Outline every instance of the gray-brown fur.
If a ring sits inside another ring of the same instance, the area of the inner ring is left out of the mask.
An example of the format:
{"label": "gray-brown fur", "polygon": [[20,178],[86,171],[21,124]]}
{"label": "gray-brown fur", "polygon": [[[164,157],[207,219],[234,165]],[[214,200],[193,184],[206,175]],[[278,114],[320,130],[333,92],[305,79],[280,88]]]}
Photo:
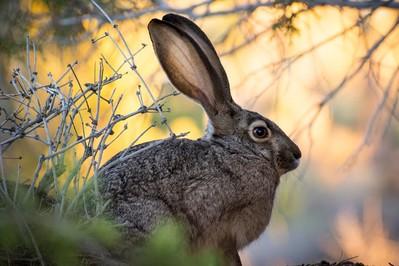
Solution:
{"label": "gray-brown fur", "polygon": [[[183,93],[201,104],[209,117],[210,123],[207,134],[199,140],[173,139],[148,149],[134,157],[108,168],[100,177],[102,191],[106,199],[112,199],[108,210],[117,220],[125,225],[128,237],[133,242],[145,239],[157,225],[168,218],[175,218],[186,226],[193,250],[205,247],[214,247],[222,252],[230,265],[241,265],[237,251],[255,240],[265,229],[270,219],[276,189],[281,175],[298,167],[301,152],[298,147],[271,121],[256,113],[242,109],[231,98],[227,77],[213,47],[203,32],[192,22],[178,15],[168,14],[161,20],[153,19],[149,25],[150,35],[157,55],[163,68],[174,86]],[[125,155],[151,144],[147,143],[140,146],[130,148]],[[121,152],[108,162],[106,166],[121,156]]]}

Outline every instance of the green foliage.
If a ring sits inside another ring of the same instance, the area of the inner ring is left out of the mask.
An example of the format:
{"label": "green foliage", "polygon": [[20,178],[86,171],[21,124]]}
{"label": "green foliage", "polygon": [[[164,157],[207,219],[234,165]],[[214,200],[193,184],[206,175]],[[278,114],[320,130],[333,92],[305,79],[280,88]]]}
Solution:
{"label": "green foliage", "polygon": [[87,235],[89,235],[96,239],[106,247],[111,248],[117,244],[120,238],[120,235],[116,228],[114,224],[109,221],[103,219],[97,218],[91,221],[88,226],[84,230]]}
{"label": "green foliage", "polygon": [[224,262],[217,252],[213,250],[204,250],[198,254],[193,254],[189,251],[186,237],[182,228],[172,221],[169,221],[159,228],[141,251],[132,258],[134,265],[147,266],[157,265],[170,266],[188,265],[199,266],[212,266],[225,265]]}
{"label": "green foliage", "polygon": [[[91,260],[87,258],[86,250],[93,249],[89,246],[102,247],[105,252],[116,249],[121,241],[120,234],[115,224],[100,217],[86,219],[82,216],[77,219],[62,217],[56,214],[55,210],[51,205],[44,203],[37,194],[27,197],[29,189],[21,184],[18,188],[19,192],[15,192],[15,186],[9,183],[6,194],[2,182],[1,186],[0,193],[0,265],[10,264],[15,265],[68,265],[91,264]],[[188,247],[188,242],[180,226],[172,222],[168,222],[157,230],[145,245],[137,248],[140,252],[135,252],[129,261],[131,265],[147,266],[152,265],[192,265],[197,266],[208,265],[213,266],[224,265],[223,261],[217,252],[209,250],[205,250],[197,254],[192,254]],[[90,253],[90,256],[100,256],[104,254],[96,254]]]}
{"label": "green foliage", "polygon": [[67,217],[60,217],[55,211],[54,207],[36,193],[31,195],[26,186],[22,185],[13,185],[7,182],[7,191],[1,182],[0,197],[0,264],[26,264],[41,265],[45,264],[68,265],[77,265],[84,254],[85,247],[82,243],[92,243],[96,245],[107,247],[112,246],[119,240],[119,233],[116,228],[111,222],[107,221],[102,218],[98,218],[82,222],[82,217],[78,220],[74,220]]}

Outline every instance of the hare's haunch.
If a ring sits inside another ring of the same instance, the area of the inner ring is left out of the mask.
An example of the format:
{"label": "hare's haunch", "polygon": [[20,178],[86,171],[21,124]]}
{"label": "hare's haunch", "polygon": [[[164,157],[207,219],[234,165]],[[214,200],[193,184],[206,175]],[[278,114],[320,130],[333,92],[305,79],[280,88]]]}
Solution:
{"label": "hare's haunch", "polygon": [[244,247],[257,238],[265,229],[270,219],[276,189],[281,175],[295,169],[299,165],[301,154],[299,149],[275,123],[257,113],[243,109],[234,102],[231,96],[227,76],[212,44],[203,32],[191,21],[179,15],[167,14],[162,20],[154,19],[149,23],[148,28],[155,52],[164,71],[176,89],[200,104],[205,111],[209,119],[207,134],[199,140],[177,139],[166,141],[160,145],[148,143],[133,147],[116,155],[106,165],[126,154],[147,148],[133,157],[108,167],[100,176],[101,189],[105,197],[110,200],[109,213],[125,226],[128,238],[133,242],[141,240],[150,234],[154,228],[168,218],[174,218],[186,226],[191,245],[194,250],[206,247],[216,248],[223,254],[230,265],[241,265],[238,250]]}

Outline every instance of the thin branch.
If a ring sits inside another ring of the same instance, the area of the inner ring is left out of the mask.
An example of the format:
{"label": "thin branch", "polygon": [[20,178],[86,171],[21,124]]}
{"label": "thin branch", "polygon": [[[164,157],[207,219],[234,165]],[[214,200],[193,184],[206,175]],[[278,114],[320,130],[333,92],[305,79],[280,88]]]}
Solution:
{"label": "thin branch", "polygon": [[[228,9],[215,11],[204,8],[212,4],[213,0],[208,0],[203,2],[185,7],[177,7],[169,5],[162,1],[161,4],[152,6],[152,7],[140,10],[135,10],[131,12],[121,11],[120,14],[116,14],[111,16],[106,16],[107,21],[122,21],[132,19],[137,19],[148,14],[163,13],[171,12],[185,15],[193,19],[234,14],[238,14],[246,12],[252,12],[263,7],[276,7],[287,6],[296,3],[301,3],[313,8],[319,6],[333,6],[338,8],[369,9],[374,9],[382,7],[393,9],[399,9],[399,2],[392,0],[370,0],[362,1],[352,0],[348,1],[342,0],[315,0],[311,1],[303,0],[292,1],[288,0],[266,1],[258,1],[255,3],[250,3],[237,5]],[[59,25],[67,26],[80,24],[84,21],[94,19],[100,22],[100,25],[104,23],[102,17],[96,14],[84,14],[86,15],[58,19]],[[101,14],[104,15],[105,12]]]}
{"label": "thin branch", "polygon": [[399,75],[399,67],[392,75],[389,81],[384,90],[383,95],[379,103],[370,118],[368,124],[366,128],[366,132],[363,139],[362,143],[358,147],[346,161],[343,165],[340,170],[346,169],[353,165],[357,160],[362,151],[366,146],[370,145],[373,134],[376,130],[377,126],[376,126],[378,119],[381,114],[382,110],[386,107],[387,100],[392,88],[395,81]]}
{"label": "thin branch", "polygon": [[369,49],[367,53],[361,60],[359,65],[358,66],[352,73],[348,75],[343,78],[338,86],[327,94],[322,101],[319,102],[320,107],[322,107],[339,93],[346,83],[348,81],[358,74],[365,64],[366,64],[373,54],[377,49],[383,42],[397,27],[399,23],[399,18],[398,18],[392,27],[389,29],[387,33],[382,36],[379,40],[375,42],[373,46]]}

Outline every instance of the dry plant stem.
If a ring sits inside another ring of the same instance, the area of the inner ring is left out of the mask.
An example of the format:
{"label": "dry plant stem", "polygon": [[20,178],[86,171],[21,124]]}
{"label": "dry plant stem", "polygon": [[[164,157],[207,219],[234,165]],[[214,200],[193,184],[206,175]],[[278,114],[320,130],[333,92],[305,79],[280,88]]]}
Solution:
{"label": "dry plant stem", "polygon": [[136,95],[140,104],[140,109],[144,109],[145,107],[144,102],[142,96],[141,90],[141,86],[139,84],[137,91],[136,90]]}
{"label": "dry plant stem", "polygon": [[48,147],[48,154],[50,157],[51,163],[51,167],[53,176],[54,184],[54,188],[57,196],[58,194],[59,196],[58,183],[58,176],[57,174],[55,157],[53,156],[50,155],[52,155],[53,147],[51,137],[51,133],[50,133],[47,121],[44,117],[43,119],[43,123],[47,139],[47,140],[50,144]]}
{"label": "dry plant stem", "polygon": [[107,36],[112,40],[114,44],[119,50],[124,57],[127,63],[128,62],[130,66],[130,67],[136,75],[138,77],[145,88],[156,108],[158,112],[161,117],[162,122],[167,128],[171,136],[174,135],[174,134],[169,125],[166,118],[163,113],[155,98],[149,88],[145,81],[137,70],[137,68],[135,64],[134,63],[134,57],[123,35],[119,30],[118,27],[113,21],[99,5],[93,0],[90,1],[99,9],[99,10],[106,18],[116,30],[130,56],[129,59],[125,55],[122,50],[112,37],[108,33]]}
{"label": "dry plant stem", "polygon": [[76,162],[75,162],[73,167],[66,178],[66,180],[61,191],[61,201],[59,211],[59,217],[62,217],[65,206],[66,196],[68,190],[71,182],[75,176],[79,173],[80,168],[83,162],[83,158]]}
{"label": "dry plant stem", "polygon": [[[51,93],[60,93],[56,96],[60,98],[62,106],[53,116],[45,117],[44,111],[41,107],[39,97],[36,95],[34,90],[36,89],[34,84],[29,85],[35,98],[36,102],[36,107],[35,112],[39,112],[43,115],[37,116],[37,121],[31,121],[31,123],[27,125],[25,123],[23,130],[21,131],[22,135],[17,135],[17,138],[8,139],[6,143],[5,142],[1,143],[3,148],[8,143],[10,143],[24,136],[27,132],[25,129],[32,131],[39,127],[43,126],[46,137],[46,140],[41,138],[36,132],[34,136],[27,136],[43,142],[48,148],[48,152],[47,157],[41,156],[29,190],[25,198],[26,201],[32,193],[40,170],[47,159],[50,159],[51,163],[50,167],[52,168],[53,176],[55,179],[54,184],[57,184],[57,175],[55,167],[57,164],[56,159],[60,160],[57,163],[62,163],[64,154],[60,153],[61,157],[54,155],[53,151],[58,149],[58,147],[61,141],[61,137],[64,133],[64,142],[62,145],[65,147],[69,139],[69,132],[65,132],[65,128],[72,129],[73,120],[71,120],[69,127],[66,127],[66,120],[70,107],[66,105],[64,100],[67,96],[69,100],[72,92],[70,85],[68,96],[63,95],[59,90],[59,86],[49,73],[49,77],[55,89],[51,89]],[[61,112],[62,114],[61,118],[62,120],[53,140],[49,131],[48,121],[58,116]],[[29,106],[31,101],[26,104],[23,97],[25,94],[19,93],[14,80],[13,82],[15,89],[16,87],[17,93],[21,99],[21,103],[25,109],[26,113],[30,116]],[[83,93],[72,99],[72,103],[77,102],[81,96],[85,96],[85,93]],[[29,82],[19,73],[18,73],[24,82]],[[50,111],[53,111],[53,105],[50,105]],[[56,193],[58,195],[58,189],[55,185]],[[50,87],[44,87],[45,90],[50,89]],[[74,112],[75,115],[80,112]],[[66,83],[71,85],[71,82]],[[46,113],[50,115],[50,112]],[[89,92],[88,88],[87,92]]]}
{"label": "dry plant stem", "polygon": [[[112,130],[112,126],[110,126],[112,122],[112,118],[113,120],[115,118],[115,114],[123,97],[121,94],[117,101],[115,106],[113,106],[113,100],[111,100],[111,105],[112,111],[109,119],[106,125],[107,127],[108,125],[108,130],[105,131],[105,134],[103,134],[100,143],[100,153],[99,153],[97,161],[95,170],[95,174],[97,173],[98,169],[101,164],[103,151],[104,150],[106,145],[105,143],[110,134],[110,133]],[[126,129],[123,129],[114,140],[109,143],[108,145],[112,144],[112,142],[118,138],[125,130]]]}
{"label": "dry plant stem", "polygon": [[32,72],[35,83],[36,82],[37,76],[37,72],[36,68],[37,64],[36,49],[35,44],[33,41],[31,43],[33,51],[33,72]]}
{"label": "dry plant stem", "polygon": [[41,155],[40,154],[38,163],[36,167],[35,173],[34,173],[32,181],[26,194],[25,195],[24,199],[24,203],[33,195],[33,191],[34,191],[37,180],[39,176],[39,173],[45,160],[45,159],[44,155]]}
{"label": "dry plant stem", "polygon": [[8,194],[7,183],[6,184],[7,179],[5,171],[3,159],[3,154],[1,146],[0,148],[0,165],[2,177],[2,187],[0,187],[0,193],[3,192],[8,198]]}
{"label": "dry plant stem", "polygon": [[[69,97],[63,95],[61,91],[59,91],[59,94],[62,106],[63,111],[62,112],[60,125],[58,127],[55,135],[53,139],[51,140],[53,148],[52,150],[57,150],[61,141],[62,136],[65,131],[66,119],[70,108],[68,107],[66,103],[66,99],[69,99]],[[49,73],[49,77],[53,84],[57,91],[59,88],[57,84],[53,79],[51,73]],[[60,163],[63,163],[63,160],[64,154],[60,157],[62,158]],[[70,96],[70,91],[69,94]]]}
{"label": "dry plant stem", "polygon": [[[98,82],[97,96],[96,115],[94,119],[95,121],[93,127],[92,132],[95,132],[96,129],[98,124],[100,112],[101,94],[102,84],[99,82],[103,80],[103,65],[101,61],[100,60],[99,78],[98,76],[99,84]],[[94,181],[94,193],[96,200],[95,199],[96,205],[96,213],[98,213],[101,204],[100,195],[99,191],[96,171],[99,167],[96,167],[96,154],[94,153],[91,157],[92,161],[90,167],[94,166],[94,173],[93,177]],[[94,149],[92,145],[91,145],[92,152],[95,152],[93,151]],[[100,146],[101,148],[101,144],[100,142]]]}
{"label": "dry plant stem", "polygon": [[[69,114],[71,110],[71,106],[68,105],[67,109],[68,111],[65,110],[63,113],[62,122],[62,129],[60,126],[60,130],[57,131],[58,134],[59,132],[58,143],[62,145],[61,146],[62,148],[66,146],[69,141],[71,137],[71,131],[72,127],[74,124],[72,116]],[[72,90],[72,86],[70,86],[70,92],[67,99],[71,99]],[[69,123],[66,122],[68,117],[70,118]],[[57,145],[57,150],[59,149],[59,145]],[[65,157],[65,154],[61,155]],[[61,140],[62,136],[64,138]],[[73,109],[72,112],[73,114]]]}
{"label": "dry plant stem", "polygon": [[71,71],[73,71],[73,67],[78,64],[78,62],[76,59],[73,63],[68,65],[68,69],[60,76],[56,82],[57,83],[58,83]]}
{"label": "dry plant stem", "polygon": [[68,205],[68,206],[65,212],[65,216],[68,217],[72,215],[72,213],[76,206],[78,202],[84,195],[84,194],[92,183],[93,181],[93,179],[88,179],[81,188]]}
{"label": "dry plant stem", "polygon": [[30,80],[33,81],[33,76],[34,78],[33,72],[35,72],[31,70],[30,57],[30,43],[29,36],[27,36],[26,39],[26,48],[27,60],[27,64],[28,72],[30,75]]}
{"label": "dry plant stem", "polygon": [[11,82],[11,83],[15,89],[16,91],[16,95],[18,95],[20,99],[19,100],[19,104],[20,102],[25,109],[26,114],[27,114],[29,119],[31,120],[31,116],[30,114],[29,107],[25,104],[23,94],[19,92],[18,87],[17,89],[17,85],[14,79]]}
{"label": "dry plant stem", "polygon": [[[46,156],[45,159],[49,159],[51,156],[55,156],[65,152],[70,149],[74,147],[78,144],[90,139],[99,137],[100,136],[109,128],[111,128],[116,124],[138,114],[142,114],[143,112],[142,110],[138,110],[114,119],[113,121],[102,128],[92,133],[92,134],[72,143],[64,148],[59,150],[55,152],[50,156]],[[159,105],[158,103],[162,100],[169,97],[178,95],[179,93],[175,92],[170,94],[169,94],[162,97],[157,101],[153,103],[146,109],[151,110],[152,110],[151,107],[154,106]]]}
{"label": "dry plant stem", "polygon": [[[30,109],[23,101],[23,98],[21,100],[25,109],[25,111],[29,118],[29,122],[26,123],[19,128],[18,132],[15,136],[8,139],[0,143],[1,146],[3,146],[3,150],[5,150],[4,147],[7,148],[16,140],[22,138],[21,134],[25,135],[30,133],[31,131],[35,132],[35,136],[38,135],[35,130],[43,125],[43,118],[46,118],[48,122],[49,121],[59,116],[59,114],[65,111],[70,106],[64,106],[64,108],[59,108],[53,109],[47,113],[47,116],[41,112],[36,112],[39,114],[33,119],[31,118]],[[79,100],[82,95],[82,94],[75,97],[71,100],[71,104],[73,104]],[[15,82],[11,83],[15,84]]]}
{"label": "dry plant stem", "polygon": [[137,70],[138,69],[133,69],[133,70],[139,78],[142,83],[150,96],[152,101],[155,106],[155,107],[160,115],[162,120],[162,124],[164,124],[167,128],[169,132],[170,136],[174,136],[174,134],[169,125],[166,118],[161,110],[161,109],[157,101],[154,97],[146,83],[142,77]]}
{"label": "dry plant stem", "polygon": [[119,69],[117,70],[115,70],[105,57],[101,52],[101,57],[104,61],[111,69],[114,73],[114,75],[118,75]]}
{"label": "dry plant stem", "polygon": [[[118,134],[118,135],[107,144],[106,145],[104,148],[104,149],[109,146],[119,138],[127,129],[127,122],[124,126],[124,127]],[[101,165],[102,157],[101,158],[99,157],[98,161],[98,165]]]}
{"label": "dry plant stem", "polygon": [[14,193],[13,202],[16,203],[18,192],[19,185],[19,181],[21,169],[21,165],[19,164],[18,163],[17,169],[17,173],[15,181],[15,188]]}
{"label": "dry plant stem", "polygon": [[32,85],[20,72],[19,75],[22,79],[23,80],[28,84],[30,92],[32,92],[32,95],[35,101],[33,102],[37,105],[33,107],[36,113],[39,114],[40,114],[42,109],[40,101],[40,99],[37,94],[36,89],[36,88],[33,83]]}
{"label": "dry plant stem", "polygon": [[[79,170],[74,176],[73,183],[73,192],[76,194],[80,189],[80,180],[81,182],[80,167]],[[77,157],[77,153],[75,149],[72,154],[72,158],[73,164],[74,166],[81,165],[81,157],[79,160]]]}
{"label": "dry plant stem", "polygon": [[[64,142],[63,148],[48,155],[44,158],[47,159],[59,155],[81,143],[91,138],[95,138],[101,135],[107,127],[105,127],[97,131],[93,135],[85,137],[66,146],[66,142]],[[26,134],[28,134],[33,131],[42,126],[43,118],[38,116],[21,127],[20,132]],[[87,92],[92,91],[91,85],[79,94],[72,98],[70,105],[74,105],[76,103],[82,98],[85,99],[77,106],[75,110],[80,110],[82,104],[86,104],[89,97],[94,94],[94,92],[89,94],[89,96],[84,96]],[[143,110],[139,110],[123,116],[121,116],[116,119],[111,123],[107,126],[113,127],[114,125],[135,115],[143,113]],[[6,140],[0,143],[1,146],[7,148],[15,141],[22,137],[19,133],[17,135]],[[147,109],[150,110],[154,106],[159,106],[159,102],[169,97],[178,95],[178,92],[174,92],[164,96],[150,105]],[[55,118],[65,110],[62,109],[55,109],[45,120],[49,121]],[[74,118],[76,114],[80,115],[79,111],[72,111],[72,117]],[[30,113],[28,107],[25,104],[23,105],[28,115]],[[36,138],[40,139],[37,134],[31,138]],[[50,144],[44,140],[43,140],[43,143]],[[108,84],[109,80],[105,83]],[[22,97],[19,93],[18,95]],[[23,98],[20,100],[23,101]]]}
{"label": "dry plant stem", "polygon": [[[84,101],[83,101],[86,105],[87,109],[90,110],[90,108],[86,97],[86,93],[88,89],[92,89],[88,87],[90,86],[87,87],[89,88],[86,88],[86,91],[83,91],[82,87],[78,78],[76,74],[71,65],[68,65],[68,66],[71,70],[74,76],[76,81],[77,81],[79,89],[80,89],[81,94],[80,94],[84,99]],[[77,95],[73,98],[81,98],[77,96],[79,95]]]}
{"label": "dry plant stem", "polygon": [[[162,123],[166,126],[168,130],[170,135],[174,134],[169,125],[167,122],[167,120],[162,111],[156,100],[145,81],[142,77],[140,73],[138,71],[136,66],[132,63],[130,63],[130,61],[123,52],[119,45],[117,43],[112,37],[112,36],[107,33],[106,32],[106,36],[110,38],[114,44],[122,54],[123,55],[125,59],[125,63],[129,63],[130,67],[136,75],[138,77],[145,88],[155,106],[158,112],[161,117]],[[127,50],[129,51],[129,54],[133,56],[129,48],[127,46]],[[123,40],[124,38],[121,34],[119,30],[118,33]],[[112,26],[113,25],[115,23],[111,22]],[[133,58],[131,61],[133,62]]]}
{"label": "dry plant stem", "polygon": [[[33,197],[35,188],[43,170],[46,170],[44,176],[49,177],[54,190],[57,203],[55,211],[58,217],[72,215],[79,199],[86,197],[84,193],[94,185],[96,200],[96,215],[100,214],[108,204],[101,202],[96,179],[101,162],[104,150],[126,131],[126,125],[112,141],[107,143],[115,125],[136,115],[151,112],[156,112],[160,114],[162,122],[168,128],[170,135],[169,139],[186,135],[175,136],[169,126],[162,110],[164,99],[179,94],[175,92],[163,96],[156,100],[134,64],[134,55],[130,50],[125,39],[117,26],[113,24],[124,44],[124,50],[108,35],[114,44],[125,58],[119,68],[113,68],[102,54],[102,58],[114,73],[110,78],[103,78],[104,65],[101,59],[97,83],[82,85],[74,70],[78,62],[76,61],[68,65],[66,71],[62,73],[60,77],[54,78],[52,74],[47,74],[51,85],[41,85],[37,82],[36,63],[36,52],[34,44],[27,37],[27,57],[26,61],[29,78],[25,77],[19,69],[14,70],[14,78],[11,83],[17,94],[11,95],[1,94],[7,99],[20,105],[7,120],[1,126],[11,123],[16,129],[10,130],[9,137],[0,143],[0,163],[3,180],[7,179],[2,157],[5,151],[12,143],[23,138],[30,138],[47,148],[46,154],[40,155],[28,190],[23,199],[25,203]],[[109,99],[103,99],[102,94],[103,87],[123,77],[119,72],[127,62],[145,88],[152,101],[147,108],[142,98],[140,88],[138,98],[140,105],[139,110],[122,115],[116,114],[124,95],[120,95],[115,104],[113,99],[116,90],[114,89]],[[76,150],[73,154],[75,163],[73,167],[65,177],[65,182],[61,187],[59,167],[63,167],[65,158],[65,152],[81,144],[85,151],[82,157],[77,159]],[[107,106],[111,106],[111,114],[105,126],[98,129],[98,122],[102,113],[102,101],[106,102]],[[66,196],[72,180],[74,180],[75,195],[69,203]],[[133,141],[132,146],[151,128],[155,126],[155,121]],[[85,124],[83,117],[83,109],[87,112],[91,119],[91,124]],[[88,171],[82,175],[81,165],[89,158]],[[93,110],[89,104],[89,100],[96,94],[96,102]],[[74,80],[78,84],[79,90],[73,95],[73,88]],[[81,123],[83,132],[78,132],[74,123]],[[120,160],[131,158],[141,151],[124,156]],[[70,72],[74,76],[73,80],[63,81]],[[87,218],[90,218],[90,213],[84,200],[84,206]],[[164,140],[152,143],[149,147],[161,144]],[[54,134],[51,130],[54,125],[58,125]],[[18,120],[17,114],[23,113],[22,119]],[[4,181],[2,189],[7,193],[6,185]],[[20,166],[18,166],[18,179],[21,172]],[[86,133],[87,127],[90,127],[90,132]],[[101,137],[100,142],[96,141],[97,137]],[[43,101],[44,93],[48,94]],[[31,61],[32,53],[33,48],[33,62]],[[140,52],[146,45],[142,45]],[[6,130],[2,126],[1,130]],[[71,139],[76,136],[76,140]]]}
{"label": "dry plant stem", "polygon": [[[156,123],[154,122],[149,126],[141,133],[139,135],[129,146],[129,148],[132,147],[136,144],[139,139],[152,128],[155,127]],[[120,158],[124,158],[126,155],[126,154],[129,149],[128,148],[126,149],[125,149],[121,156],[120,157]]]}
{"label": "dry plant stem", "polygon": [[[64,153],[77,145],[85,142],[88,140],[90,141],[100,136],[106,131],[108,127],[105,127],[101,129],[93,132],[89,135],[78,140],[59,150],[55,152],[50,155],[45,156],[45,158],[46,160],[50,158],[61,154]],[[129,117],[122,117],[124,118],[117,120],[120,121],[127,119]],[[140,112],[135,112],[130,114],[132,115],[128,116],[130,117]],[[111,124],[116,124],[115,121]],[[88,146],[87,149],[89,148]]]}
{"label": "dry plant stem", "polygon": [[[103,151],[105,146],[105,142],[109,134],[112,130],[112,126],[109,125],[115,117],[115,113],[118,106],[122,98],[122,95],[118,100],[116,106],[112,108],[112,113],[106,126],[101,130],[101,134],[98,135],[102,137],[100,143],[95,150],[92,140],[90,145],[91,153],[91,159],[92,159],[84,179],[84,185],[89,180],[89,176],[92,168],[94,170],[94,174],[93,179],[96,179],[98,168],[101,163],[96,161],[96,157],[101,161]],[[103,80],[102,76],[103,70],[102,64],[100,62],[99,79],[98,77],[99,82],[97,84],[97,95],[96,116],[94,119],[92,118],[94,125],[92,128],[92,132],[88,138],[93,140],[94,131],[95,131],[96,122],[99,118],[100,110],[101,89],[103,85]],[[97,198],[96,203],[96,213],[99,213],[101,209],[101,201],[99,198],[99,193],[95,193]],[[96,184],[96,180],[94,180],[95,191],[98,187]],[[113,105],[112,95],[109,102]],[[82,158],[79,164],[80,164],[87,158]],[[78,199],[80,195],[76,195],[76,199]]]}
{"label": "dry plant stem", "polygon": [[[162,97],[157,101],[153,103],[145,110],[141,109],[138,111],[136,111],[122,117],[118,117],[116,120],[114,115],[118,106],[122,96],[119,98],[117,104],[114,109],[110,119],[107,124],[104,128],[105,129],[110,128],[111,130],[113,126],[119,122],[125,120],[131,116],[135,115],[140,114],[146,111],[151,110],[152,106],[153,106],[157,103],[169,97],[179,95],[179,93],[175,91],[170,94],[168,94]],[[148,130],[156,125],[156,123],[154,122],[146,129],[134,140],[130,146],[133,146]],[[103,138],[108,136],[108,134],[103,134]],[[111,122],[111,118],[115,118],[113,122]],[[101,160],[99,160],[98,164],[100,165]],[[120,158],[124,157],[124,153]],[[112,142],[116,139],[117,138],[115,138]],[[184,135],[187,133],[183,133]],[[125,152],[127,151],[126,149]]]}

